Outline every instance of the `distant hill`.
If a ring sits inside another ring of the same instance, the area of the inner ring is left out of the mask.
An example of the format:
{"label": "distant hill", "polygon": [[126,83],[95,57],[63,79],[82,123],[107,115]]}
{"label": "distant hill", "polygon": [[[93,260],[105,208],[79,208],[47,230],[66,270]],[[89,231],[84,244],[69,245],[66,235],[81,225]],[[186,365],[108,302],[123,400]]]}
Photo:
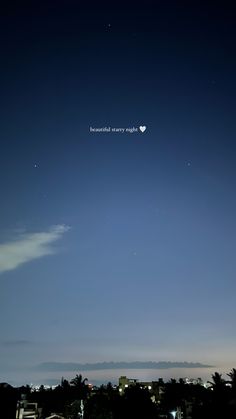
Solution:
{"label": "distant hill", "polygon": [[159,369],[182,368],[211,368],[214,366],[200,363],[196,362],[178,362],[164,361],[158,362],[146,361],[135,361],[133,362],[108,362],[88,363],[84,363],[58,362],[48,362],[42,363],[37,366],[37,370],[44,371],[88,371],[97,370],[120,369]]}

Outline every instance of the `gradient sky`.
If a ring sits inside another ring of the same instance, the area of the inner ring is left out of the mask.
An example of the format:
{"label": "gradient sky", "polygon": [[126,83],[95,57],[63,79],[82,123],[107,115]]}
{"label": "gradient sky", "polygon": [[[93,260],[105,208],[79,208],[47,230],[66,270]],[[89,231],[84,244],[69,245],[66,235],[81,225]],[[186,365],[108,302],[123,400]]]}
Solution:
{"label": "gradient sky", "polygon": [[[236,8],[225,3],[220,5],[185,1],[144,1],[137,4],[114,2],[85,5],[83,1],[31,2],[2,9],[0,20],[1,61],[0,72],[1,93],[0,156],[0,299],[1,321],[0,354],[0,381],[20,382],[37,379],[36,366],[44,362],[157,361],[186,361],[210,364],[227,372],[236,365],[235,353],[236,285],[235,280],[236,208],[235,123],[236,99]],[[89,127],[135,127],[148,126],[144,133],[89,133]],[[52,376],[45,372],[42,381]]]}

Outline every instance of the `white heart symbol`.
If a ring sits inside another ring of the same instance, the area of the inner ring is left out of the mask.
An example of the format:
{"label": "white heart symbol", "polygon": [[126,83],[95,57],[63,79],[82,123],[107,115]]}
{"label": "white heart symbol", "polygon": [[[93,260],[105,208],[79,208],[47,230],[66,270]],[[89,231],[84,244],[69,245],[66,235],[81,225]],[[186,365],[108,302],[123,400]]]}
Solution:
{"label": "white heart symbol", "polygon": [[145,126],[140,126],[139,128],[142,133],[145,132],[145,131],[147,127]]}

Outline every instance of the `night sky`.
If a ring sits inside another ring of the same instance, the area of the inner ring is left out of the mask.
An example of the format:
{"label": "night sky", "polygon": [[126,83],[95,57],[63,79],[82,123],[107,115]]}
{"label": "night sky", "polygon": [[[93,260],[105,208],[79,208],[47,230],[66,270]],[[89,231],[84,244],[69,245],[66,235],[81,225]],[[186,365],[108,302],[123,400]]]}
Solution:
{"label": "night sky", "polygon": [[[46,381],[52,378],[52,372],[39,372],[41,362],[156,361],[187,361],[213,365],[215,370],[227,372],[236,365],[235,353],[236,285],[235,279],[236,211],[236,143],[236,7],[224,2],[166,1],[120,2],[50,1],[5,4],[0,11],[0,106],[1,110],[0,139],[0,381],[15,383]],[[91,128],[139,128],[134,132],[89,132]],[[58,371],[56,377],[75,375],[78,371],[65,374]],[[146,126],[145,133],[140,131],[139,126]],[[198,369],[197,376],[206,374]]]}

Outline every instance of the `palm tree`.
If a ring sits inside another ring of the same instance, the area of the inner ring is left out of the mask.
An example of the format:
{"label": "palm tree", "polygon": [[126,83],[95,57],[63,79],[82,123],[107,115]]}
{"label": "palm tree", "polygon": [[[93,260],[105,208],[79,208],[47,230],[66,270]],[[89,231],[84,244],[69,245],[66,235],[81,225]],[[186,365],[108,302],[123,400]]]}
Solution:
{"label": "palm tree", "polygon": [[83,379],[81,374],[77,375],[79,374],[76,374],[75,378],[72,379],[70,383],[75,386],[78,387],[82,386],[80,385],[85,385],[85,382],[89,380],[86,378]]}
{"label": "palm tree", "polygon": [[228,419],[228,396],[229,396],[228,392],[227,381],[222,378],[222,374],[215,372],[212,376],[212,381],[207,381],[212,385],[208,388],[213,391],[212,392],[209,398],[209,402],[210,402],[208,407],[210,410],[208,411],[212,413],[210,417],[220,418],[227,417]]}
{"label": "palm tree", "polygon": [[211,384],[210,388],[215,391],[219,392],[223,390],[224,389],[226,385],[226,381],[222,378],[222,374],[217,373],[219,372],[214,372],[216,373],[212,375],[212,380],[214,381],[209,381],[207,382]]}
{"label": "palm tree", "polygon": [[227,374],[228,376],[229,378],[230,376],[231,381],[228,382],[232,385],[231,386],[232,390],[236,390],[236,369],[234,368],[230,371],[231,372]]}
{"label": "palm tree", "polygon": [[86,378],[83,379],[81,374],[76,374],[75,378],[73,378],[70,382],[70,384],[74,387],[76,395],[80,400],[84,400],[86,399],[88,395],[89,389],[88,385],[85,383],[89,380]]}

